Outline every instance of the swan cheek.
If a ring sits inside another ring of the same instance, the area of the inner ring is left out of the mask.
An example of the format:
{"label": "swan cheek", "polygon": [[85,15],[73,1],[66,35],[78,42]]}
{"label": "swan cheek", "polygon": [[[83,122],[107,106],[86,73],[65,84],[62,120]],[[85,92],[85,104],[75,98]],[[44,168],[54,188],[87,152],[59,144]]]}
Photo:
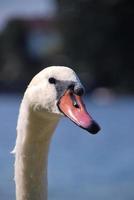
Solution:
{"label": "swan cheek", "polygon": [[60,98],[60,100],[58,104],[59,108],[62,113],[69,118],[76,124],[82,128],[93,134],[96,134],[100,129],[99,125],[94,121],[87,111],[85,106],[82,100],[81,96],[79,96],[75,94],[69,90],[67,90],[64,95]]}

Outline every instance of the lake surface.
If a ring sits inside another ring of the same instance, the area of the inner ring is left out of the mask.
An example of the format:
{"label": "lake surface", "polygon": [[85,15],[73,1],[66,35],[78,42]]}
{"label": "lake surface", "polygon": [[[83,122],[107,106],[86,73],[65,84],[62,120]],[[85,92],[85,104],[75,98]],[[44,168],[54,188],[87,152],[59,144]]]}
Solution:
{"label": "lake surface", "polygon": [[[98,121],[102,128],[101,132],[96,135],[91,135],[73,124],[72,122],[65,118],[61,120],[57,128],[53,137],[49,155],[49,169],[48,173],[49,185],[49,200],[96,200],[134,200],[134,120],[134,97],[119,97],[104,105],[100,105],[88,96],[84,99],[88,110],[97,121]],[[0,134],[0,200],[15,200],[15,188],[13,178],[14,168],[13,170],[14,160],[14,156],[10,152],[14,146],[16,135],[16,124],[21,96],[11,95],[0,95],[0,119],[1,123],[0,125],[1,129]]]}

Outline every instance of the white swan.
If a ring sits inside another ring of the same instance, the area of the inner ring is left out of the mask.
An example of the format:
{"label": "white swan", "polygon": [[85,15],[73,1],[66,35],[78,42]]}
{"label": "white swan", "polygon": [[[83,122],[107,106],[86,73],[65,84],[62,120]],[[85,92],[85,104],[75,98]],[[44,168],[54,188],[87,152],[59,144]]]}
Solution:
{"label": "white swan", "polygon": [[94,120],[90,116],[87,112],[85,107],[80,97],[83,95],[83,87],[75,73],[72,69],[65,67],[57,66],[52,66],[45,69],[40,72],[33,78],[26,91],[23,98],[20,108],[17,127],[17,136],[16,145],[14,150],[15,156],[15,171],[16,193],[16,200],[47,200],[47,164],[49,144],[51,139],[52,134],[60,118],[64,115],[68,116],[71,120],[81,127],[85,129],[94,134],[98,132],[100,128]]}

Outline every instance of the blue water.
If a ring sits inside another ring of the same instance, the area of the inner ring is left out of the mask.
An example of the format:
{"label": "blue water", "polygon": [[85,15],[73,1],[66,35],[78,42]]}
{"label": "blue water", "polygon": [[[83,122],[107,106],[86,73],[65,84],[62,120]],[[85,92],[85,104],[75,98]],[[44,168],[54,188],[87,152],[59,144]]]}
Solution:
{"label": "blue water", "polygon": [[[117,98],[107,105],[100,105],[96,103],[87,96],[85,100],[88,109],[94,118],[101,124],[102,130],[98,135],[91,135],[81,129],[65,118],[59,123],[53,138],[50,150],[49,159],[49,169],[48,173],[49,183],[49,200],[91,200],[134,200],[134,132],[133,128],[134,122],[134,98],[130,97],[123,97]],[[0,200],[15,200],[15,188],[13,178],[13,171],[14,156],[10,152],[13,148],[16,136],[16,123],[20,101],[21,97],[17,96],[0,95],[0,119],[1,123],[0,125],[1,129],[0,134]]]}

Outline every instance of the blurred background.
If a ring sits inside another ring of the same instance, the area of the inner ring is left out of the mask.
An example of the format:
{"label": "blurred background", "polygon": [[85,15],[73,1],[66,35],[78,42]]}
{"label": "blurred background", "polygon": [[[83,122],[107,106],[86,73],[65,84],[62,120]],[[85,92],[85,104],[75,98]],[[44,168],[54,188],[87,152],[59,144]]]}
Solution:
{"label": "blurred background", "polygon": [[67,0],[25,0],[21,1],[15,0],[5,0],[0,2],[0,113],[1,126],[0,141],[0,158],[1,162],[0,179],[0,195],[2,200],[15,200],[15,188],[13,178],[14,171],[13,167],[14,163],[14,156],[10,154],[15,142],[16,134],[16,124],[20,102],[22,98],[24,90],[31,79],[34,75],[45,67],[52,65],[64,65],[69,66],[77,72],[87,91],[85,99],[85,103],[88,109],[93,116],[100,124],[102,128],[101,133],[95,136],[89,135],[77,127],[66,119],[61,120],[53,139],[50,151],[49,162],[49,200],[75,199],[94,200],[134,200],[134,147],[133,143],[134,139],[133,131],[134,115],[134,32],[133,24],[134,16],[134,2],[131,0],[77,0],[73,1]]}

